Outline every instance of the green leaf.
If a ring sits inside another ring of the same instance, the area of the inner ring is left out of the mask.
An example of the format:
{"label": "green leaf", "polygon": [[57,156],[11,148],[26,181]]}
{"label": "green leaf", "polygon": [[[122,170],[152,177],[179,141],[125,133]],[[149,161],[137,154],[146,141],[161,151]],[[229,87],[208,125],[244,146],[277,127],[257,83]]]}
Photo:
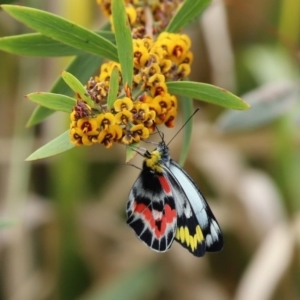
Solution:
{"label": "green leaf", "polygon": [[83,53],[83,51],[77,49],[61,43],[43,35],[38,33],[33,33],[31,34],[26,34],[7,37],[0,38],[0,50],[1,50],[19,55],[55,57],[56,56],[61,56],[78,55]]}
{"label": "green leaf", "polygon": [[300,95],[299,81],[278,81],[264,85],[246,94],[242,97],[252,106],[250,110],[244,112],[236,111],[226,111],[218,118],[217,123],[218,128],[225,132],[237,132],[256,129],[268,124],[291,111],[293,109],[294,111]]}
{"label": "green leaf", "polygon": [[87,29],[56,15],[40,10],[23,6],[9,5],[2,5],[1,7],[9,14],[16,19],[44,35],[60,42],[84,51],[90,52],[90,53],[105,57],[114,61],[118,61],[117,50],[116,46],[106,39]]}
{"label": "green leaf", "polygon": [[185,0],[182,5],[178,11],[173,17],[168,25],[166,29],[167,32],[176,33],[186,25],[206,8],[206,6],[212,1],[210,0]]}
{"label": "green leaf", "polygon": [[31,115],[26,125],[27,128],[34,126],[38,124],[54,113],[55,111],[42,106],[37,106]]}
{"label": "green leaf", "polygon": [[[6,37],[0,38],[0,50],[19,55],[37,56],[46,57],[51,57],[68,56],[79,55],[84,53],[84,51],[78,49],[67,45],[60,42],[52,39],[39,33],[33,33],[29,34],[25,34]],[[114,35],[110,32],[100,31],[98,35],[104,36],[108,39],[112,41],[114,40]]]}
{"label": "green leaf", "polygon": [[94,106],[94,102],[92,100],[87,94],[87,92],[85,88],[77,78],[70,73],[65,71],[63,71],[61,76],[68,85],[75,93],[79,95],[82,100],[86,101],[86,103],[92,107]]}
{"label": "green leaf", "polygon": [[76,100],[67,96],[59,94],[50,93],[44,92],[38,92],[36,93],[32,93],[27,95],[26,97],[36,103],[52,110],[59,111],[68,112],[66,113],[71,113],[73,108],[76,104]]}
{"label": "green leaf", "polygon": [[[183,166],[186,160],[190,146],[192,136],[193,120],[189,120],[184,126],[183,131],[183,136],[182,147],[179,160],[179,165]],[[187,97],[181,97],[179,98],[182,109],[183,120],[183,124],[191,117],[194,112],[193,103],[192,99]]]}
{"label": "green leaf", "polygon": [[125,162],[127,163],[134,158],[137,154],[136,150],[134,149],[137,149],[139,147],[139,143],[134,143],[130,145],[127,145],[126,148],[126,157]]}
{"label": "green leaf", "polygon": [[122,75],[124,87],[127,82],[130,89],[132,88],[133,74],[133,45],[130,25],[128,19],[125,9],[125,6],[123,1],[116,0],[112,0],[112,13],[113,21],[115,32],[116,41],[118,52],[119,61],[121,65]]}
{"label": "green leaf", "polygon": [[117,98],[119,86],[119,71],[117,67],[114,67],[112,71],[110,79],[108,96],[107,103],[109,109],[111,109],[113,107],[114,103]]}
{"label": "green leaf", "polygon": [[26,160],[26,161],[30,161],[44,158],[48,157],[53,156],[66,151],[76,146],[70,141],[70,139],[69,130],[68,130],[62,134],[48,143],[37,150],[29,156]]}
{"label": "green leaf", "polygon": [[[96,70],[99,69],[101,64],[103,60],[101,57],[89,54],[85,54],[75,58],[66,69],[69,72],[75,75],[79,80],[83,82],[87,81]],[[33,113],[30,118],[26,125],[28,127],[33,126],[41,122],[46,118],[51,115],[55,111],[49,109],[42,106],[38,106]],[[72,96],[74,95],[73,91],[72,91],[60,76],[54,84],[50,91],[50,92]]]}
{"label": "green leaf", "polygon": [[169,93],[192,98],[221,106],[227,108],[240,110],[244,110],[249,108],[250,106],[245,102],[237,96],[222,88],[212,85],[203,83],[187,81],[178,81],[176,82],[167,82],[167,85]]}

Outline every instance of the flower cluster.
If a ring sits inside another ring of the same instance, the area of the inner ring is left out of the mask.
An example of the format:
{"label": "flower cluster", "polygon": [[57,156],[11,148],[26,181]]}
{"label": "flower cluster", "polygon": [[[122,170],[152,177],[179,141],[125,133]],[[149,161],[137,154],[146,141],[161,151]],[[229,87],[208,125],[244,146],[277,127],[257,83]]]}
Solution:
{"label": "flower cluster", "polygon": [[[156,36],[145,36],[141,38],[133,38],[133,54],[134,58],[132,90],[122,84],[122,72],[120,64],[112,61],[102,64],[99,75],[89,79],[85,90],[92,101],[92,105],[88,105],[85,101],[78,97],[76,105],[71,114],[71,141],[76,145],[90,145],[98,143],[102,143],[108,148],[112,146],[114,142],[119,142],[127,145],[147,139],[151,133],[155,131],[156,126],[164,124],[168,127],[173,127],[177,112],[177,98],[168,92],[167,81],[183,80],[190,74],[190,67],[193,57],[190,50],[191,42],[187,35],[163,32]],[[117,96],[112,105],[108,102],[111,74],[116,67],[119,75],[118,79],[119,85]],[[134,7],[132,2],[139,3],[139,1],[125,1],[129,20],[133,24],[137,17],[131,9],[137,10],[144,7]],[[164,6],[165,10],[167,3],[172,6],[169,1],[151,1],[151,8],[156,12]],[[110,15],[110,0],[97,0],[106,13]],[[173,1],[177,4],[181,1]]]}
{"label": "flower cluster", "polygon": [[[132,29],[133,38],[140,38],[144,37],[146,32],[151,35],[154,34],[154,35],[162,31],[166,27],[176,11],[179,7],[183,0],[172,0],[174,1],[166,0],[125,0],[126,11],[128,16],[128,19]],[[97,4],[98,3],[104,15],[110,18],[112,24],[111,13],[111,0],[97,0]],[[147,28],[147,13],[151,14],[153,26],[151,28]],[[150,29],[153,32],[149,32]]]}

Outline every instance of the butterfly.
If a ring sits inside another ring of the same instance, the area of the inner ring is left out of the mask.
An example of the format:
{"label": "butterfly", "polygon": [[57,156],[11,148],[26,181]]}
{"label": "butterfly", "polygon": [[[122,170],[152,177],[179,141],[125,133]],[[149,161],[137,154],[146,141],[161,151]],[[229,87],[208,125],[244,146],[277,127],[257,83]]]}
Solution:
{"label": "butterfly", "polygon": [[206,251],[211,252],[220,251],[223,247],[223,239],[220,227],[205,199],[199,189],[191,178],[170,156],[168,146],[162,140],[154,151],[150,152],[147,149],[143,155],[145,157],[141,172],[130,192],[126,209],[127,219],[127,223],[134,231],[138,238],[144,242],[150,248],[158,252],[163,252],[167,251],[175,240],[188,250],[195,256],[200,257],[204,255]]}

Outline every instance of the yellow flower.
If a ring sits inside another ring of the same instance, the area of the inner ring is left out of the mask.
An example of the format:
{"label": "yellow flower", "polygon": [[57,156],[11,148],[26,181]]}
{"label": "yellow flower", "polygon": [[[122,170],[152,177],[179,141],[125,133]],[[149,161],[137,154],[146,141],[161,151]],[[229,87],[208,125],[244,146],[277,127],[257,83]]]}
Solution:
{"label": "yellow flower", "polygon": [[93,136],[84,134],[82,137],[82,144],[86,146],[90,146],[96,142],[93,141],[97,141],[97,136]]}
{"label": "yellow flower", "polygon": [[100,73],[106,73],[111,74],[113,68],[116,67],[117,67],[119,71],[121,71],[121,67],[120,64],[112,61],[109,61],[109,62],[102,64],[100,69]]}
{"label": "yellow flower", "polygon": [[82,138],[83,134],[81,130],[79,128],[75,127],[76,128],[72,128],[70,131],[71,142],[77,146],[81,146],[83,144],[82,142]]}
{"label": "yellow flower", "polygon": [[146,68],[145,72],[142,73],[142,79],[144,82],[142,86],[141,87],[142,90],[150,90],[152,96],[155,96],[156,92],[156,88],[160,87],[161,86],[165,91],[167,90],[165,82],[165,77],[161,72],[155,73],[152,76],[152,71],[155,72],[155,68],[157,67],[160,68],[156,63],[152,65],[154,65],[154,69],[151,70],[151,68]]}
{"label": "yellow flower", "polygon": [[142,79],[142,77],[140,73],[136,74],[133,76],[133,82],[136,88],[138,85],[139,85]]}
{"label": "yellow flower", "polygon": [[167,54],[167,53],[164,47],[160,45],[156,42],[153,47],[152,47],[150,51],[151,59],[152,60],[159,63],[164,59]]}
{"label": "yellow flower", "polygon": [[70,124],[70,129],[77,127],[77,121],[72,121]]}
{"label": "yellow flower", "polygon": [[162,32],[157,38],[157,41],[170,40],[174,34],[170,33],[166,31]]}
{"label": "yellow flower", "polygon": [[98,127],[98,123],[96,119],[97,118],[82,118],[77,121],[77,126],[84,134],[91,135],[96,135],[99,133],[97,129]]}
{"label": "yellow flower", "polygon": [[145,92],[143,94],[138,97],[138,100],[142,102],[147,103],[151,102],[153,99],[152,97]]}
{"label": "yellow flower", "polygon": [[149,77],[150,77],[156,74],[160,74],[161,73],[161,69],[158,63],[152,63],[149,67],[145,67],[143,70],[143,75]]}
{"label": "yellow flower", "polygon": [[104,144],[104,145],[106,148],[110,148],[113,144],[113,142],[119,140],[122,136],[122,130],[120,126],[118,125],[112,125],[114,126],[110,126],[108,129],[102,130],[98,136],[98,142]]}
{"label": "yellow flower", "polygon": [[100,114],[97,116],[98,127],[99,126],[101,130],[107,130],[109,127],[114,125],[115,123],[115,116],[111,113],[104,113]]}
{"label": "yellow flower", "polygon": [[188,51],[184,57],[183,58],[183,59],[181,63],[185,63],[191,65],[193,60],[193,53],[190,51]]}
{"label": "yellow flower", "polygon": [[173,65],[171,60],[167,59],[163,59],[160,64],[161,71],[164,75],[171,70],[172,65]]}
{"label": "yellow flower", "polygon": [[161,47],[166,50],[167,54],[167,58],[168,58],[177,64],[181,63],[184,59],[191,45],[191,42],[188,36],[183,34],[182,35],[178,34],[173,34],[164,32],[159,35],[159,36],[157,40],[157,45]]}
{"label": "yellow flower", "polygon": [[143,124],[139,124],[134,126],[130,129],[131,131],[133,136],[133,140],[136,142],[139,142],[140,140],[144,140],[148,138],[149,136],[149,130],[146,128],[145,128]]}
{"label": "yellow flower", "polygon": [[[164,50],[163,51],[164,58],[168,53],[169,56],[168,47],[168,46],[171,42],[172,44],[172,36],[173,34],[166,32],[162,32],[158,37],[154,44],[153,50],[157,51],[157,49],[157,48],[160,49]],[[160,52],[162,51],[158,50]]]}
{"label": "yellow flower", "polygon": [[147,115],[147,120],[146,120],[143,122],[144,126],[148,128],[149,129],[149,133],[150,133],[154,132],[156,128],[155,127],[156,112],[154,110],[150,110],[148,114]]}
{"label": "yellow flower", "polygon": [[135,3],[136,1],[134,0],[132,4],[136,7],[137,17],[136,23],[134,24],[138,25],[138,24],[140,25],[145,24],[145,14],[144,7],[138,7],[137,3]]}
{"label": "yellow flower", "polygon": [[97,141],[96,137],[97,137],[99,133],[98,128],[98,124],[95,118],[83,118],[78,120],[76,126],[72,127],[71,126],[70,134],[71,138],[71,142],[78,146],[80,145],[84,145],[88,146],[92,145],[95,141]]}
{"label": "yellow flower", "polygon": [[177,109],[176,111],[175,107],[171,107],[168,111],[165,117],[165,122],[164,122],[166,126],[170,128],[174,127],[175,124],[174,123],[175,118],[177,115]]}
{"label": "yellow flower", "polygon": [[148,49],[144,46],[141,44],[139,40],[134,40],[133,43],[133,50],[134,62],[134,66],[136,69],[140,69],[144,67],[148,61],[149,57]]}
{"label": "yellow flower", "polygon": [[[147,84],[147,86],[151,88],[154,88],[162,84],[163,83],[165,83],[165,79],[164,75],[160,74],[156,74],[152,76],[148,79]],[[152,92],[151,94],[153,95]]]}
{"label": "yellow flower", "polygon": [[151,87],[150,90],[150,94],[154,97],[159,95],[163,95],[168,92],[166,83],[164,82],[163,82],[156,84],[157,85]]}
{"label": "yellow flower", "polygon": [[134,120],[139,123],[142,123],[148,120],[150,111],[149,108],[148,104],[138,101],[135,106],[135,112],[133,116]]}
{"label": "yellow flower", "polygon": [[125,110],[132,110],[133,106],[133,102],[130,98],[126,97],[125,97],[121,99],[117,99],[114,103],[114,108],[116,112],[119,112]]}
{"label": "yellow flower", "polygon": [[174,107],[177,111],[178,104],[176,96],[172,95],[171,96],[171,107]]}
{"label": "yellow flower", "polygon": [[97,0],[97,2],[101,9],[104,15],[108,17],[111,15],[111,0]]}
{"label": "yellow flower", "polygon": [[123,132],[122,128],[118,125],[113,125],[115,126],[112,126],[113,131],[114,129],[114,136],[115,134],[114,140],[117,141],[121,139]]}
{"label": "yellow flower", "polygon": [[146,37],[142,39],[142,45],[148,49],[149,50],[152,48],[153,44],[153,40],[149,37]]}
{"label": "yellow flower", "polygon": [[77,121],[76,114],[75,110],[73,110],[70,115],[71,122],[72,121]]}
{"label": "yellow flower", "polygon": [[171,60],[177,64],[179,64],[182,60],[183,56],[184,58],[187,50],[177,39],[177,41],[173,41],[168,44],[167,46],[169,56]]}
{"label": "yellow flower", "polygon": [[183,63],[179,65],[175,76],[176,79],[179,80],[186,78],[190,73],[191,71],[190,65],[189,64],[185,64]]}
{"label": "yellow flower", "polygon": [[131,111],[125,110],[125,109],[120,112],[118,112],[115,116],[116,124],[121,124],[126,125],[131,122],[133,121],[133,115]]}
{"label": "yellow flower", "polygon": [[144,125],[143,124],[139,124],[131,127],[130,130],[126,130],[124,137],[122,139],[122,143],[126,144],[130,144],[133,142],[138,142],[142,139],[147,139],[149,136],[149,129],[144,127]]}
{"label": "yellow flower", "polygon": [[119,71],[119,81],[120,83],[122,79],[121,74],[121,68],[120,64],[112,61],[105,63],[101,65],[100,72],[100,73],[99,77],[96,77],[96,81],[103,82],[108,82],[110,79],[113,68],[115,68],[116,67]]}
{"label": "yellow flower", "polygon": [[[171,107],[172,103],[171,95],[167,93],[166,92],[163,96],[161,95],[156,96],[149,104],[149,107],[155,111],[156,113],[156,118],[155,122],[159,124],[161,124],[161,121],[164,121],[164,118],[167,112]],[[160,121],[157,120],[160,119]]]}
{"label": "yellow flower", "polygon": [[185,43],[186,44],[186,48],[189,49],[190,49],[191,45],[191,41],[188,35],[184,34],[180,34],[182,35],[179,35],[179,39]]}
{"label": "yellow flower", "polygon": [[126,11],[128,18],[129,21],[131,26],[136,22],[137,16],[137,12],[135,7],[131,6],[127,6],[126,9]]}

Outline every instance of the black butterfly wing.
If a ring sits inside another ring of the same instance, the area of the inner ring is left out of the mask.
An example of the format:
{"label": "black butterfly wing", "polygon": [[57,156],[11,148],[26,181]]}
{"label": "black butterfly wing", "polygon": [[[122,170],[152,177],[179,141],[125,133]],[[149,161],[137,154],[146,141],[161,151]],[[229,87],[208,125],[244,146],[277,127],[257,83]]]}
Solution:
{"label": "black butterfly wing", "polygon": [[126,211],[127,215],[127,223],[135,232],[138,238],[142,240],[147,246],[156,251],[163,252],[168,250],[172,246],[176,231],[177,215],[175,203],[172,193],[171,183],[165,173],[166,172],[159,173],[155,172],[149,168],[144,167],[140,175],[134,184],[130,193]]}
{"label": "black butterfly wing", "polygon": [[[189,175],[175,162],[171,159],[170,164],[170,172],[179,184],[179,186],[173,183],[173,189],[179,190],[175,194],[179,194],[178,198],[174,196],[176,205],[183,208],[183,215],[182,219],[186,218],[189,219],[191,214],[190,209],[192,212],[194,221],[199,225],[205,241],[205,249],[203,253],[203,245],[201,244],[202,251],[198,251],[203,255],[205,251],[214,252],[222,250],[223,246],[223,239],[220,227],[210,208],[201,192]],[[183,231],[182,227],[185,228],[189,225],[183,223],[191,222],[191,220],[179,220],[177,223],[177,227],[176,240],[180,242],[181,233],[178,237],[178,231],[184,232]],[[180,208],[177,208],[178,217],[180,215]],[[197,225],[195,230],[200,235]],[[193,224],[189,228],[192,233]],[[180,197],[183,193],[186,197],[180,198]],[[185,205],[187,200],[190,205]]]}
{"label": "black butterfly wing", "polygon": [[172,192],[175,202],[177,214],[177,225],[175,239],[180,244],[195,256],[200,257],[204,255],[206,250],[206,246],[205,241],[204,234],[195,214],[190,204],[182,186],[181,183],[167,167],[165,167],[165,170],[168,175],[169,180],[172,186]]}

